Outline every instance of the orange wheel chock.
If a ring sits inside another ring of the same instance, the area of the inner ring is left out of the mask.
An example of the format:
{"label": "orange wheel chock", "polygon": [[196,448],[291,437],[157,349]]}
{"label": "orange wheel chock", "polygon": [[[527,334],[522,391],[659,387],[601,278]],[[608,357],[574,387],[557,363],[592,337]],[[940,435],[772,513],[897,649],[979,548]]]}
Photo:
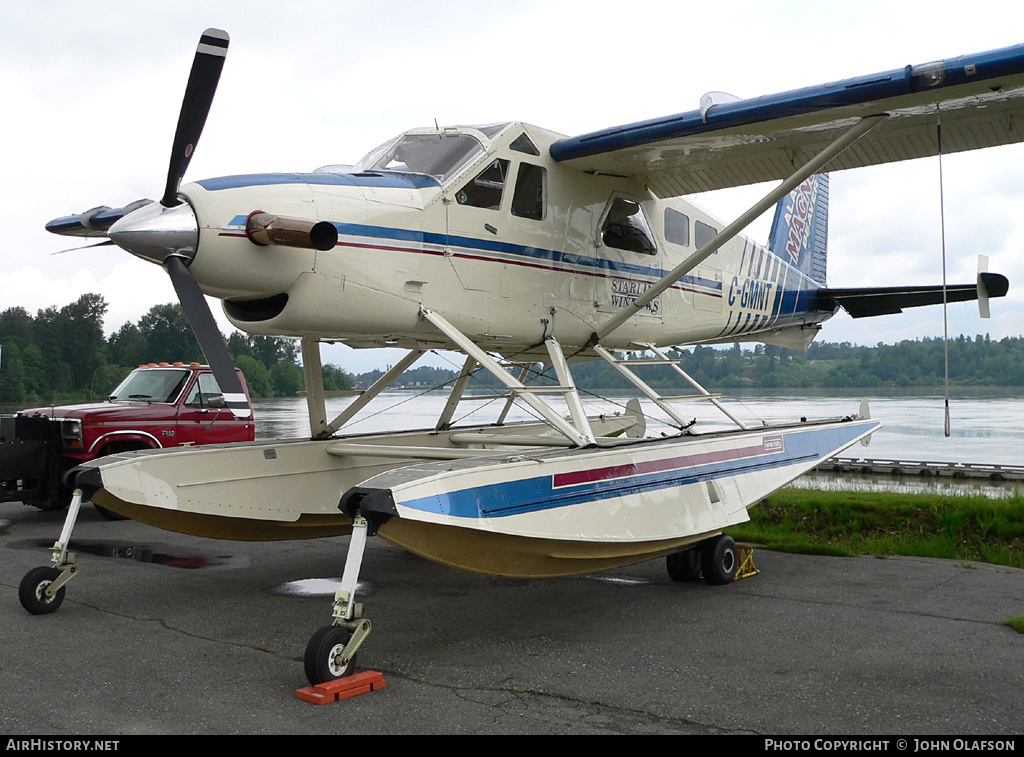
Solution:
{"label": "orange wheel chock", "polygon": [[381,673],[376,671],[365,671],[310,687],[305,687],[297,690],[296,694],[298,698],[317,704],[326,704],[384,688],[387,684]]}

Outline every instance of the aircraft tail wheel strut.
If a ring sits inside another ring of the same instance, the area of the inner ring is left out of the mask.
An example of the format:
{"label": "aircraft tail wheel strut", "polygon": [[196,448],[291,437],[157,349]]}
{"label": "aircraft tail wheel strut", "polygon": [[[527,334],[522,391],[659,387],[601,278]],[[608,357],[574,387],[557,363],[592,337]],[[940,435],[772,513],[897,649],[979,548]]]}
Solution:
{"label": "aircraft tail wheel strut", "polygon": [[52,550],[51,565],[47,567],[38,567],[31,570],[23,577],[19,587],[19,598],[23,607],[32,614],[48,614],[56,611],[62,602],[65,594],[64,587],[78,572],[76,553],[68,551],[71,536],[79,514],[83,498],[82,489],[75,489],[60,537],[54,544]]}
{"label": "aircraft tail wheel strut", "polygon": [[358,515],[354,520],[341,585],[334,596],[332,624],[319,629],[308,642],[305,654],[305,671],[309,683],[314,686],[351,675],[355,672],[356,652],[371,632],[371,622],[362,616],[362,604],[355,602],[355,594],[368,533],[368,521]]}

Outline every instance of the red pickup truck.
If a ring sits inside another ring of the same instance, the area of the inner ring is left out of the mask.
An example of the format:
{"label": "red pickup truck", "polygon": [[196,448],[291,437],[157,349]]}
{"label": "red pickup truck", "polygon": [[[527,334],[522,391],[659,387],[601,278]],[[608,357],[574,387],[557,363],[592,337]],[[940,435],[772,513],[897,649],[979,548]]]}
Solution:
{"label": "red pickup truck", "polygon": [[101,403],[24,409],[15,415],[0,417],[0,501],[20,501],[46,510],[63,508],[69,503],[71,493],[62,481],[66,472],[77,465],[112,453],[133,450],[255,440],[255,426],[247,387],[243,375],[238,371],[249,406],[248,417],[239,417],[224,405],[223,397],[209,366],[196,364],[162,363],[138,367]]}

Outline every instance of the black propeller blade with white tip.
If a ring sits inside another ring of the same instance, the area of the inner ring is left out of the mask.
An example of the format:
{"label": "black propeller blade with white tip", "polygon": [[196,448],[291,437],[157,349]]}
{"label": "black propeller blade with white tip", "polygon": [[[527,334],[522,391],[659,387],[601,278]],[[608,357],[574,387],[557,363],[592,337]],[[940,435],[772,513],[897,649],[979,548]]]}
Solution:
{"label": "black propeller blade with white tip", "polygon": [[177,256],[168,256],[163,264],[169,275],[185,315],[216,378],[225,400],[226,405],[237,417],[248,417],[249,406],[240,381],[235,371],[229,352],[201,289],[182,259]]}
{"label": "black propeller blade with white tip", "polygon": [[46,225],[47,230],[60,235],[86,237],[109,237],[109,241],[95,246],[113,243],[137,256],[162,265],[168,273],[185,314],[221,389],[227,407],[238,417],[249,417],[249,405],[226,345],[198,283],[188,267],[195,253],[198,231],[194,212],[178,198],[178,191],[206,122],[222,71],[229,42],[228,33],[212,28],[204,31],[199,42],[183,98],[172,147],[165,190],[159,204],[146,199],[118,209],[102,206],[77,215],[55,219]]}
{"label": "black propeller blade with white tip", "polygon": [[[165,190],[161,203],[165,208],[175,207],[181,203],[177,193],[206,122],[224,64],[229,42],[228,33],[212,28],[204,31],[198,45],[183,99],[172,147]],[[216,378],[228,408],[237,416],[246,417],[249,413],[249,406],[226,345],[202,291],[182,257],[170,255],[162,263],[168,273],[185,315]]]}
{"label": "black propeller blade with white tip", "polygon": [[221,30],[210,28],[203,33],[199,42],[184,96],[173,143],[165,190],[160,203],[166,207],[172,207],[180,203],[177,192],[203,130],[217,87],[225,59],[229,42],[229,35]]}

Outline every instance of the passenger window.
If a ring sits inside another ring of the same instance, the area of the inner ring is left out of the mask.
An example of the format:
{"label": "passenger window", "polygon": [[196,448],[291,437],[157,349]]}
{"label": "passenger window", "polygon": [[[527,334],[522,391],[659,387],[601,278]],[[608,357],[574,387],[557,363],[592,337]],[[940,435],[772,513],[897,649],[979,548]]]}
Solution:
{"label": "passenger window", "polygon": [[621,198],[615,198],[602,226],[602,239],[605,245],[609,247],[645,254],[654,254],[656,250],[655,240],[640,206],[637,202]]}
{"label": "passenger window", "polygon": [[695,239],[695,245],[698,249],[713,239],[718,233],[717,229],[700,221],[695,221],[694,235]]}
{"label": "passenger window", "polygon": [[544,218],[546,205],[545,196],[546,170],[542,167],[522,162],[519,167],[512,203],[512,215],[533,220],[540,220]]}
{"label": "passenger window", "polygon": [[690,239],[690,228],[688,216],[670,208],[666,208],[664,220],[665,232],[665,237],[668,242],[679,245],[688,246]]}
{"label": "passenger window", "polygon": [[500,206],[509,164],[509,160],[495,159],[491,164],[455,194],[458,204],[488,209],[497,210]]}

